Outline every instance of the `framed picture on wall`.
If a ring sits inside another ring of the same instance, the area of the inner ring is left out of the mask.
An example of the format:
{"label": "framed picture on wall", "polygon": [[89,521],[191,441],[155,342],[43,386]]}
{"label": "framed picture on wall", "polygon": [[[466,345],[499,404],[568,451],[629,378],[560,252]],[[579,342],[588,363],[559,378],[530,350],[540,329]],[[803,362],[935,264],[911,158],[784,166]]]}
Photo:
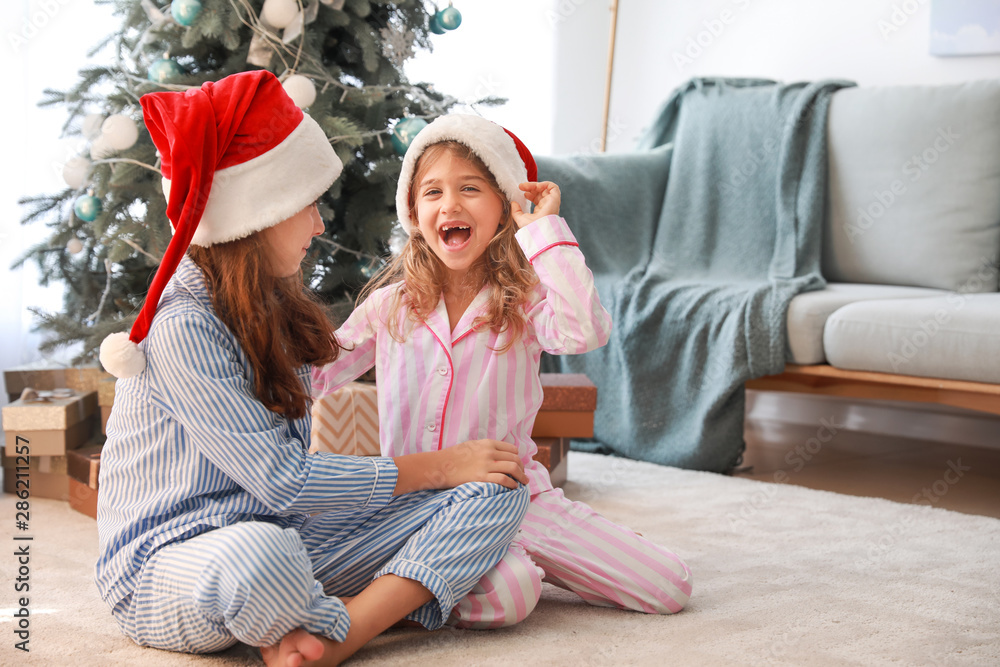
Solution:
{"label": "framed picture on wall", "polygon": [[932,0],[931,17],[930,54],[938,56],[964,56],[1000,53],[1000,0]]}

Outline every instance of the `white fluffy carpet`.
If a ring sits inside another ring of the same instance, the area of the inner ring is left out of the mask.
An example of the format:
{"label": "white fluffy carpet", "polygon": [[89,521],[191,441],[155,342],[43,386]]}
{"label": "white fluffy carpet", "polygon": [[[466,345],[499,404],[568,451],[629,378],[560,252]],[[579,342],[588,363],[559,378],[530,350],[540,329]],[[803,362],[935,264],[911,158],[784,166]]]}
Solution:
{"label": "white fluffy carpet", "polygon": [[[359,653],[351,664],[436,665],[821,665],[1000,665],[1000,520],[936,509],[688,471],[575,452],[569,458],[568,497],[587,502],[608,516],[677,551],[693,568],[695,587],[690,607],[676,616],[658,617],[587,606],[573,595],[547,585],[536,611],[522,625],[497,632],[392,630]],[[0,567],[5,583],[0,602],[0,663],[7,665],[261,665],[257,651],[241,645],[214,656],[187,656],[138,647],[120,635],[91,582],[97,544],[95,522],[57,501],[31,501],[31,654],[15,651],[11,613],[15,605],[14,496],[2,496],[3,544]]]}

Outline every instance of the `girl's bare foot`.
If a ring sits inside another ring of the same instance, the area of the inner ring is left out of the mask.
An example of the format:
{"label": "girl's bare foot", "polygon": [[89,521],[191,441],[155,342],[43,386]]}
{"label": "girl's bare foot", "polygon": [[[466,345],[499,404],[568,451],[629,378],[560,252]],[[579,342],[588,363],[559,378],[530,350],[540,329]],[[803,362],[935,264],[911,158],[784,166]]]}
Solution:
{"label": "girl's bare foot", "polygon": [[306,661],[315,661],[322,657],[324,650],[324,646],[320,639],[299,628],[285,635],[279,644],[261,648],[262,657],[267,667],[300,667]]}

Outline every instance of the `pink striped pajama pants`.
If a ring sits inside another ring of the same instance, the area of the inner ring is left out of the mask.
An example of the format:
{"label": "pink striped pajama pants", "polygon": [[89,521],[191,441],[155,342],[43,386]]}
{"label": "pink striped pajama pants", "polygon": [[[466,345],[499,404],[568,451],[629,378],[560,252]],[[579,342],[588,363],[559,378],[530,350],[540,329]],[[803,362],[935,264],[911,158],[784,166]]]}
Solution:
{"label": "pink striped pajama pants", "polygon": [[692,592],[692,578],[689,568],[676,554],[601,516],[587,505],[566,499],[561,489],[556,488],[533,495],[519,533],[504,557],[453,610],[447,625],[464,628],[487,629],[508,626],[521,621],[533,610],[541,594],[541,581],[545,581],[576,593],[590,604],[660,614],[676,613],[684,607]]}

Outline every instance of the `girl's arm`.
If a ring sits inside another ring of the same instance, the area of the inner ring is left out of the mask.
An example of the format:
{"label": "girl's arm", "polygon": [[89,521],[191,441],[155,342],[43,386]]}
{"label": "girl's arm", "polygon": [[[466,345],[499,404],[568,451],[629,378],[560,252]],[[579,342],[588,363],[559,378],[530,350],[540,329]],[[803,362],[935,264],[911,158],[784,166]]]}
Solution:
{"label": "girl's arm", "polygon": [[311,379],[312,395],[317,398],[329,394],[359,377],[374,366],[380,309],[386,292],[379,290],[371,295],[353,311],[350,317],[334,334],[342,348],[336,360],[322,367],[314,367]]}
{"label": "girl's arm", "polygon": [[515,235],[539,278],[541,298],[529,304],[526,311],[540,345],[547,352],[554,354],[578,354],[590,351],[607,343],[611,329],[611,318],[600,302],[591,272],[587,267],[576,240],[564,219],[556,215],[548,215],[522,227]]}
{"label": "girl's arm", "polygon": [[517,489],[517,482],[527,485],[528,481],[515,445],[495,440],[475,440],[437,451],[424,452],[400,456],[393,459],[398,467],[398,476],[394,495],[418,490],[451,488],[467,482],[492,482],[510,489]]}
{"label": "girl's arm", "polygon": [[[146,345],[150,390],[149,400],[182,425],[181,437],[220,470],[273,512],[315,512],[384,504],[390,501],[397,482],[397,468],[389,458],[341,456],[327,453],[307,454],[308,444],[290,434],[286,420],[267,409],[254,394],[233,339],[215,319],[199,312],[188,311],[158,320],[151,329]],[[183,479],[184,471],[177,471],[178,479]]]}

